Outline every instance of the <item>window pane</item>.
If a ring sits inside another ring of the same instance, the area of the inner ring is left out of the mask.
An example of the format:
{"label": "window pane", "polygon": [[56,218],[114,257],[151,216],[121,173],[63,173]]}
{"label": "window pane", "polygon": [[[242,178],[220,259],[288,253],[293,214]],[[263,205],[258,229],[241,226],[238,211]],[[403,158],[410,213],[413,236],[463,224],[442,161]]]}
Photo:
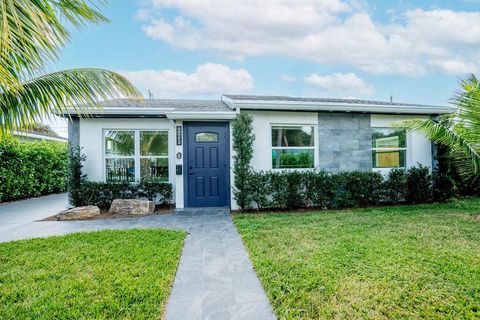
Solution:
{"label": "window pane", "polygon": [[141,161],[141,180],[158,181],[164,181],[168,180],[168,158],[143,158],[139,161]]}
{"label": "window pane", "polygon": [[106,158],[106,178],[107,182],[133,182],[135,179],[135,167],[133,158],[121,158],[115,159],[109,158],[111,159]]}
{"label": "window pane", "polygon": [[114,131],[108,130],[110,131],[106,131],[105,138],[105,152],[107,156],[134,156],[134,131]]}
{"label": "window pane", "polygon": [[278,126],[276,127],[272,127],[272,146],[285,147],[305,147],[314,146],[314,127],[312,126],[283,127]]}
{"label": "window pane", "polygon": [[197,133],[195,136],[195,138],[196,142],[218,142],[218,135],[217,133],[203,132],[201,133]]}
{"label": "window pane", "polygon": [[401,128],[396,129],[390,128],[372,128],[372,148],[406,148],[406,130]]}
{"label": "window pane", "polygon": [[399,167],[403,168],[406,167],[406,150],[386,151],[382,151],[372,150],[373,168],[392,168]]}
{"label": "window pane", "polygon": [[168,156],[168,132],[164,131],[140,131],[140,142],[141,156]]}
{"label": "window pane", "polygon": [[285,168],[314,168],[314,149],[272,149],[272,168],[276,169]]}

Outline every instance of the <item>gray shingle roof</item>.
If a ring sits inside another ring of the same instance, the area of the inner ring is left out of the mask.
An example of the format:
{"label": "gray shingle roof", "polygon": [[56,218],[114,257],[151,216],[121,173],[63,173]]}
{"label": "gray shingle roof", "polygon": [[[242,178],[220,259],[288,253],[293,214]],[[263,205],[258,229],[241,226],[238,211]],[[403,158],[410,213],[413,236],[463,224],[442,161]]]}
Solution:
{"label": "gray shingle roof", "polygon": [[224,96],[233,100],[244,101],[253,101],[257,100],[264,101],[285,101],[298,102],[327,103],[350,104],[373,105],[382,105],[405,106],[424,106],[437,107],[432,105],[416,104],[391,102],[370,100],[353,99],[331,98],[316,98],[302,97],[280,96],[271,96],[249,95],[238,95],[224,94]]}
{"label": "gray shingle roof", "polygon": [[114,99],[105,101],[100,104],[104,107],[111,107],[120,108],[124,107],[133,108],[137,107],[140,108],[168,108],[173,109],[176,111],[233,111],[220,100],[199,100],[177,99],[146,99],[140,100],[123,98],[125,99]]}

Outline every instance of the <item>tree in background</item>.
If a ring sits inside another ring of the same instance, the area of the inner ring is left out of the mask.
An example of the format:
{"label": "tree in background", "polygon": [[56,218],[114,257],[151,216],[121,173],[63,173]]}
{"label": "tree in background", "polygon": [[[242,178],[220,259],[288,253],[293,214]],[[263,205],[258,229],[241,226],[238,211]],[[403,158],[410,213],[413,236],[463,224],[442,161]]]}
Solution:
{"label": "tree in background", "polygon": [[40,123],[33,123],[26,128],[26,131],[31,132],[41,133],[49,136],[58,138],[60,137],[49,125]]}
{"label": "tree in background", "polygon": [[70,35],[65,25],[67,22],[78,29],[88,23],[100,23],[109,21],[97,9],[106,3],[102,0],[9,0],[0,2],[0,136],[15,130],[23,130],[42,117],[49,118],[54,111],[63,112],[68,106],[78,110],[97,106],[100,100],[124,96],[140,97],[140,94],[127,79],[120,75],[107,70],[91,68],[80,68],[45,74],[47,64],[57,61],[59,50],[70,40]]}
{"label": "tree in background", "polygon": [[407,129],[425,134],[429,139],[438,144],[449,148],[453,163],[459,173],[464,179],[473,180],[477,178],[480,174],[480,84],[478,79],[472,74],[467,79],[460,81],[461,90],[456,93],[453,101],[457,108],[452,121],[442,121],[438,122],[433,120],[414,120],[403,122],[401,125],[406,127]]}

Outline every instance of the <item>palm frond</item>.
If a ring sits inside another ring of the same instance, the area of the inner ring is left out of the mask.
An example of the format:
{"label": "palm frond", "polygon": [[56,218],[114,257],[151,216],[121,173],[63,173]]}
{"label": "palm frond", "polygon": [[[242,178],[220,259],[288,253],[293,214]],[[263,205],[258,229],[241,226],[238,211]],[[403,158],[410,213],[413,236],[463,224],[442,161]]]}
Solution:
{"label": "palm frond", "polygon": [[98,106],[98,102],[103,100],[127,96],[140,98],[141,94],[137,90],[126,78],[113,72],[101,69],[82,68],[60,71],[42,76],[31,80],[23,84],[21,90],[11,90],[0,93],[0,121],[2,125],[0,135],[26,127],[40,117],[49,117],[54,112],[63,113],[70,107],[77,111],[83,109]]}
{"label": "palm frond", "polygon": [[[422,133],[433,142],[444,145],[452,149],[456,153],[464,158],[466,157],[470,160],[468,163],[469,170],[463,168],[462,173],[465,175],[476,175],[480,173],[480,156],[477,150],[477,146],[457,132],[455,131],[455,127],[450,128],[441,123],[438,123],[429,119],[427,120],[412,120],[403,122],[400,124],[396,124],[403,126],[409,130]],[[464,160],[462,163],[466,163]]]}
{"label": "palm frond", "polygon": [[69,39],[70,34],[62,22],[67,21],[77,28],[88,22],[96,23],[108,21],[96,8],[105,1],[85,0],[0,0],[0,75],[2,79],[0,83],[0,91],[7,91],[20,88],[20,83],[26,79],[37,76],[43,69],[46,63],[56,59],[58,51]]}
{"label": "palm frond", "polygon": [[471,74],[468,78],[460,81],[461,90],[456,92],[452,102],[457,105],[457,116],[460,121],[465,125],[471,127],[480,128],[480,83],[475,75]]}

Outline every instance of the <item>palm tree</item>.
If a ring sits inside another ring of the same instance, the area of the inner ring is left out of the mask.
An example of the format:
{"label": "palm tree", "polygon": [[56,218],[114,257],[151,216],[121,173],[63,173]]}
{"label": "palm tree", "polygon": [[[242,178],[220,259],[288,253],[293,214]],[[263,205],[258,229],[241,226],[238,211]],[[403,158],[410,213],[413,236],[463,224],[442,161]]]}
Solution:
{"label": "palm tree", "polygon": [[407,121],[401,124],[410,130],[422,133],[434,142],[449,148],[454,160],[454,163],[459,173],[465,178],[471,179],[480,176],[480,84],[478,79],[472,74],[467,78],[460,81],[461,90],[456,93],[453,101],[457,108],[456,112],[439,122],[432,120],[417,120]]}
{"label": "palm tree", "polygon": [[88,23],[99,23],[109,21],[97,9],[104,4],[104,0],[0,0],[0,136],[26,127],[43,117],[49,117],[52,113],[65,111],[67,107],[72,107],[76,110],[98,105],[101,100],[123,96],[140,97],[139,93],[125,77],[107,70],[90,68],[83,68],[60,71],[46,74],[45,69],[58,58],[58,51],[69,41],[70,36],[64,22],[79,28]]}

